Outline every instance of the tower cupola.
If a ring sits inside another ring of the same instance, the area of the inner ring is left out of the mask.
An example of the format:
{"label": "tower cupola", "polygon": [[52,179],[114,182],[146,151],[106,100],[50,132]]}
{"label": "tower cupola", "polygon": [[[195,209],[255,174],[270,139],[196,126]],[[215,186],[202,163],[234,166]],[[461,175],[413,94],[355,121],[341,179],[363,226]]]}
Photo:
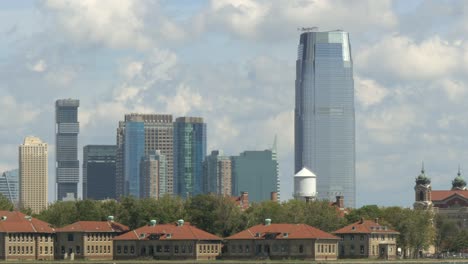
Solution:
{"label": "tower cupola", "polygon": [[452,182],[452,190],[466,190],[466,183],[465,181],[461,176],[460,168],[459,167],[457,175],[453,181]]}

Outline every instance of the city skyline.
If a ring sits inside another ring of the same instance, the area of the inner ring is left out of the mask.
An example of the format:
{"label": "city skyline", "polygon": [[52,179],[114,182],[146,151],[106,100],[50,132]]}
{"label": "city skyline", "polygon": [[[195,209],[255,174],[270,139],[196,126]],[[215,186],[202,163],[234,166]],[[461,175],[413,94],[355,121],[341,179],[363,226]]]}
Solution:
{"label": "city skyline", "polygon": [[1,109],[0,172],[17,168],[17,147],[26,135],[36,135],[49,144],[49,186],[55,186],[54,100],[62,98],[76,98],[80,100],[78,157],[82,157],[82,147],[87,144],[115,144],[115,130],[125,113],[166,113],[175,116],[201,116],[209,126],[207,151],[219,149],[230,155],[250,149],[266,149],[277,133],[282,199],[290,198],[294,172],[294,84],[297,49],[298,28],[316,26],[322,31],[343,29],[352,37],[356,99],[356,156],[357,206],[368,204],[410,206],[414,178],[423,160],[434,188],[445,189],[460,163],[462,172],[468,167],[464,132],[468,126],[464,114],[467,110],[462,98],[468,93],[467,63],[468,45],[466,40],[468,12],[464,1],[265,1],[245,0],[237,2],[225,1],[122,1],[121,5],[113,5],[111,1],[25,1],[1,1],[0,31],[5,40],[0,46],[1,65],[0,104]]}

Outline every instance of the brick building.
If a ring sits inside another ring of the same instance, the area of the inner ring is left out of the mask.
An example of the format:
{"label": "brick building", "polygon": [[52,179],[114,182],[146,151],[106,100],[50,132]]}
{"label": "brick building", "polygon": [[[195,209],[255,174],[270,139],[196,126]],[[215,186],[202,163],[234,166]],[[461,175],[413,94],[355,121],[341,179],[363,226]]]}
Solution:
{"label": "brick building", "polygon": [[52,260],[54,257],[54,234],[55,230],[47,223],[19,212],[4,211],[0,211],[0,260],[16,260],[20,261],[31,260]]}
{"label": "brick building", "polygon": [[103,260],[109,260],[113,259],[113,238],[130,230],[128,227],[119,223],[113,221],[113,217],[109,217],[109,221],[80,221],[56,230],[57,242],[56,248],[58,249],[55,255],[55,259],[80,259]]}
{"label": "brick building", "polygon": [[361,219],[361,220],[333,232],[332,233],[342,238],[339,244],[339,258],[369,258],[392,259],[396,259],[397,250],[396,243],[396,239],[399,233],[399,232],[392,230],[385,226],[380,225],[377,218],[375,221]]}
{"label": "brick building", "polygon": [[186,259],[201,260],[210,260],[215,259],[221,254],[221,238],[197,228],[181,220],[174,224],[156,224],[156,220],[152,220],[149,225],[144,226],[122,235],[114,238],[114,259],[130,259],[141,258],[164,259],[175,259],[182,260]]}
{"label": "brick building", "polygon": [[266,219],[264,224],[254,226],[231,236],[225,239],[226,242],[223,257],[230,259],[254,259],[258,258],[281,259],[295,258],[296,259],[321,260],[337,260],[337,251],[339,238],[333,235],[308,225],[302,224],[271,224],[271,219]]}

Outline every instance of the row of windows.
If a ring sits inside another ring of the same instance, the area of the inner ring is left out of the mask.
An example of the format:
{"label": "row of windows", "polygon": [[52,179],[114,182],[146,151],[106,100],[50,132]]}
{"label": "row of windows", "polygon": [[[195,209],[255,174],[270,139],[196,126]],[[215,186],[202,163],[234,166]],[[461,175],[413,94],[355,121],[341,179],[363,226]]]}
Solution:
{"label": "row of windows", "polygon": [[[386,239],[387,237],[389,240],[393,240],[395,239],[395,235],[391,234],[387,235],[388,236],[384,235],[372,234],[371,237],[372,240],[378,240],[380,238],[382,241]],[[361,235],[359,236],[359,240],[363,241],[366,237],[367,236]],[[355,240],[355,236],[354,235],[350,235],[349,238],[349,240]],[[345,239],[349,236],[341,235],[342,240],[347,240]]]}
{"label": "row of windows", "polygon": [[335,253],[336,251],[335,245],[329,244],[331,245],[326,245],[320,244],[322,245],[317,245],[317,249],[318,253]]}
{"label": "row of windows", "polygon": [[[8,254],[26,254],[26,255],[30,254],[34,254],[33,246],[9,246],[8,249]],[[39,248],[39,254],[43,254],[43,249],[44,249],[44,254],[52,254],[53,252],[53,247],[51,246],[49,252],[49,247],[45,246],[44,248],[42,246],[40,247]]]}
{"label": "row of windows", "polygon": [[[151,256],[155,253],[163,253],[161,252],[167,253],[171,252],[171,245],[158,245],[154,246],[150,246],[141,248],[141,254],[145,256],[147,251]],[[182,253],[193,253],[193,249],[192,245],[175,245],[172,247],[175,254]],[[117,254],[129,254],[127,253],[134,254],[135,252],[135,248],[133,245],[129,246],[125,245],[123,246],[117,245]],[[220,249],[216,248],[216,250],[212,245],[213,248],[208,247],[204,246],[199,246],[199,253],[210,253],[210,251],[213,253],[218,253]]]}
{"label": "row of windows", "polygon": [[218,245],[199,245],[199,253],[219,253],[219,250]]}

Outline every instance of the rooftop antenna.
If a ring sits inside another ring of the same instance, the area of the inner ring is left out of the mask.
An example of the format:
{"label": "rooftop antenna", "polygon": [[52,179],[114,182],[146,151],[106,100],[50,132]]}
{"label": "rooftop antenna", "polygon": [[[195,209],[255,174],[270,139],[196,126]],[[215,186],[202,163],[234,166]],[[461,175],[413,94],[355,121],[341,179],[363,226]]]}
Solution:
{"label": "rooftop antenna", "polygon": [[297,30],[303,32],[316,32],[318,31],[318,27],[314,27],[316,26],[312,27],[298,27]]}

